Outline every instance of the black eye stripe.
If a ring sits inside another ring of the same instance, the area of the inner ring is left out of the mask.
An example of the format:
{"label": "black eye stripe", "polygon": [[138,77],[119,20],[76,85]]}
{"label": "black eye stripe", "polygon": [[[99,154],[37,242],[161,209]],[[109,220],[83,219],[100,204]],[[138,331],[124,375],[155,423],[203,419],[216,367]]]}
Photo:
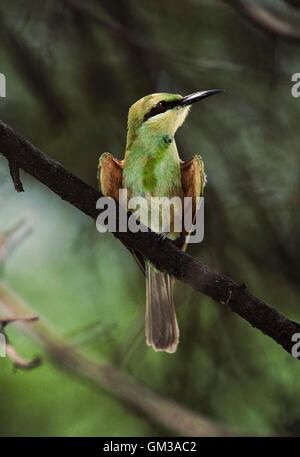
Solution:
{"label": "black eye stripe", "polygon": [[178,100],[173,101],[169,102],[165,101],[166,100],[162,100],[159,102],[153,107],[151,109],[144,117],[144,121],[146,121],[151,117],[155,116],[161,113],[165,112],[169,109],[173,108],[178,102]]}

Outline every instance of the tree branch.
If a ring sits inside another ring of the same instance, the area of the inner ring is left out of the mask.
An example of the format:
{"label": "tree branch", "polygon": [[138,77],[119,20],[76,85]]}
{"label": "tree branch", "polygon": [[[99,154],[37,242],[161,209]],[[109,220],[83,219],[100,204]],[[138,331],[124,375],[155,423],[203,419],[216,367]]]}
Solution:
{"label": "tree branch", "polygon": [[[208,266],[181,251],[169,240],[162,241],[158,235],[152,232],[139,232],[135,233],[127,232],[118,232],[113,234],[129,249],[137,251],[152,262],[159,269],[165,271],[216,301],[227,307],[249,322],[252,326],[257,328],[270,337],[291,354],[291,349],[293,345],[292,336],[300,331],[300,325],[290,320],[282,314],[250,293],[244,286],[239,285],[229,278],[215,271]],[[99,213],[96,207],[96,203],[101,194],[97,191],[66,170],[63,166],[51,159],[5,124],[0,121],[0,150],[7,159],[14,162],[21,168],[47,186],[54,192],[90,217],[96,219]]]}
{"label": "tree branch", "polygon": [[[136,412],[141,413],[152,422],[160,425],[176,434],[187,436],[213,437],[233,435],[219,425],[215,424],[205,417],[195,413],[155,392],[145,385],[111,365],[97,363],[67,343],[43,320],[29,326],[22,326],[23,331],[42,344],[54,362],[60,367],[66,369],[80,378],[89,382],[98,389],[103,389],[120,400]],[[0,284],[0,310],[6,313],[18,315],[27,315],[32,313],[28,306],[23,303],[20,299],[2,284]]]}

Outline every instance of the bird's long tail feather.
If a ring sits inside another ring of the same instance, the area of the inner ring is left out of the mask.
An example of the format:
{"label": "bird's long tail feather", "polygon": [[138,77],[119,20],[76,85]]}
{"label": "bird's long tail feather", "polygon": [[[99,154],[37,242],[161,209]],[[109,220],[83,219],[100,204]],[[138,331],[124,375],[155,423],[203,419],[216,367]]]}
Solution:
{"label": "bird's long tail feather", "polygon": [[171,353],[175,352],[179,341],[179,332],[172,295],[172,290],[171,277],[165,273],[155,270],[150,264],[146,263],[146,308],[145,327],[146,341],[149,346],[152,346],[155,351],[165,351]]}

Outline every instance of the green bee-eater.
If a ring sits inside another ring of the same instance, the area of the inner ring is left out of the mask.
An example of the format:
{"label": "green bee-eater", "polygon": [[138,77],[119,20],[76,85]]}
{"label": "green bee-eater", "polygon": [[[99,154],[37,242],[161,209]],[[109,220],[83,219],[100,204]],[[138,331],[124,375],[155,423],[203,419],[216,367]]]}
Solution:
{"label": "green bee-eater", "polygon": [[[175,196],[182,198],[188,196],[194,198],[203,196],[205,177],[203,161],[199,155],[194,156],[191,160],[184,162],[179,157],[174,137],[177,130],[183,123],[189,111],[191,104],[216,93],[221,90],[209,90],[195,93],[184,97],[175,94],[161,93],[152,94],[144,97],[131,106],[129,111],[127,141],[124,160],[120,161],[116,159],[109,153],[102,154],[99,163],[99,172],[98,177],[102,193],[113,198],[118,201],[120,188],[128,190],[128,198],[139,196],[149,199],[153,197],[166,197],[170,199]],[[147,344],[157,351],[175,352],[179,341],[179,332],[172,295],[172,278],[167,274],[156,270],[148,261],[144,261],[138,253],[133,253],[136,260],[145,273],[146,277],[146,307],[145,330]],[[183,240],[181,247],[185,249],[187,233],[181,233]],[[166,235],[173,239],[181,234],[171,232]],[[193,201],[193,217],[196,210],[196,206]]]}

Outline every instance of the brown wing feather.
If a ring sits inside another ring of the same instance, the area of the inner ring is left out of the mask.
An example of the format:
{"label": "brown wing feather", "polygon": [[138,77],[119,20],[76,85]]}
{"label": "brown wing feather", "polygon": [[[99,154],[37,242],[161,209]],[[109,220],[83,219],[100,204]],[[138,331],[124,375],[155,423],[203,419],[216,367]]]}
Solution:
{"label": "brown wing feather", "polygon": [[119,203],[119,189],[122,188],[123,161],[116,160],[110,153],[105,153],[101,155],[99,162],[98,174],[99,186],[101,191],[103,195],[111,197]]}
{"label": "brown wing feather", "polygon": [[[184,197],[192,197],[192,221],[194,222],[197,211],[197,202],[196,197],[203,197],[205,180],[204,165],[202,158],[198,155],[193,157],[193,158],[186,162],[181,162],[181,180],[182,190]],[[183,250],[185,251],[188,232],[184,231],[178,243],[175,243]]]}
{"label": "brown wing feather", "polygon": [[[112,198],[119,203],[119,189],[123,188],[122,182],[123,168],[123,161],[120,161],[115,158],[109,153],[105,152],[107,153],[102,154],[99,161],[98,172],[98,176],[99,186],[101,191],[104,195]],[[143,257],[137,252],[130,250],[141,271],[145,274],[145,263]]]}

